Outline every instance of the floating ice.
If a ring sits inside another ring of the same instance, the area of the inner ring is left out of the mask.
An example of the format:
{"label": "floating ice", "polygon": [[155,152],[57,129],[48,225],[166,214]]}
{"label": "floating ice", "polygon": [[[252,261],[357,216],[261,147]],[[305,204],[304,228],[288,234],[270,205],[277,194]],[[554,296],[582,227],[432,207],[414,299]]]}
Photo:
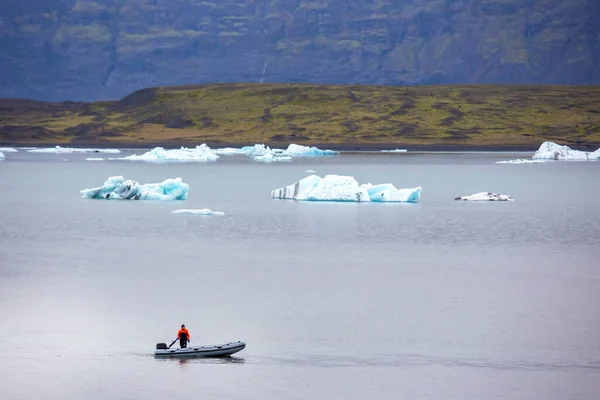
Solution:
{"label": "floating ice", "polygon": [[3,153],[1,151],[0,154],[0,160],[6,159],[5,158],[5,157]]}
{"label": "floating ice", "polygon": [[245,154],[243,150],[241,149],[227,147],[229,148],[218,148],[213,150],[214,153],[220,155],[228,155]]}
{"label": "floating ice", "polygon": [[396,149],[394,150],[381,150],[381,152],[394,153],[400,153],[407,152],[407,149]]}
{"label": "floating ice", "polygon": [[252,157],[256,161],[270,163],[270,162],[274,162],[291,161],[292,157],[284,155],[277,153],[267,147],[269,151],[262,155]]}
{"label": "floating ice", "polygon": [[132,155],[121,158],[121,160],[144,161],[151,161],[156,162],[169,161],[192,162],[202,162],[215,161],[220,157],[204,143],[202,145],[191,148],[182,147],[178,149],[167,150],[162,147],[156,147],[146,153],[139,155]]}
{"label": "floating ice", "polygon": [[367,189],[369,197],[372,202],[418,202],[422,187],[406,189],[397,189],[394,185],[389,183],[385,184],[373,185],[369,184],[360,186]]}
{"label": "floating ice", "polygon": [[600,148],[593,152],[588,152],[576,150],[573,150],[567,146],[562,146],[550,141],[545,141],[535,153],[532,158],[534,159],[565,160],[600,160]]}
{"label": "floating ice", "polygon": [[263,144],[256,144],[252,146],[245,146],[240,149],[240,152],[249,156],[259,156],[266,155],[264,154],[275,152]]}
{"label": "floating ice", "polygon": [[187,199],[189,185],[182,182],[182,178],[167,179],[160,183],[140,184],[136,181],[124,179],[122,176],[114,176],[108,178],[101,187],[81,190],[82,198],[96,199],[139,200],[183,200]]}
{"label": "floating ice", "polygon": [[224,212],[217,211],[213,211],[209,209],[180,209],[178,210],[172,211],[172,213],[177,214],[201,215],[208,216],[220,216],[225,215]]}
{"label": "floating ice", "polygon": [[315,173],[318,171],[314,170],[312,170],[308,169],[310,170],[306,170],[303,172],[308,173]]}
{"label": "floating ice", "polygon": [[9,153],[18,152],[18,150],[13,148],[5,147],[0,147],[0,152],[5,153]]}
{"label": "floating ice", "polygon": [[359,185],[355,178],[350,176],[326,175],[323,179],[316,175],[311,175],[291,185],[271,191],[271,197],[281,199],[290,199],[308,201],[329,201],[352,202],[418,202],[422,188],[420,187],[409,189],[396,189],[394,185],[390,184],[375,185],[367,184]]}
{"label": "floating ice", "polygon": [[305,156],[309,157],[318,156],[330,156],[339,154],[339,151],[327,150],[322,150],[315,147],[304,146],[296,144],[290,144],[287,149],[283,151],[283,155],[294,156]]}
{"label": "floating ice", "polygon": [[27,150],[27,152],[36,153],[54,153],[58,154],[67,153],[105,153],[116,154],[121,152],[117,149],[105,149],[83,148],[64,148],[60,146],[56,146],[53,148],[43,148]]}
{"label": "floating ice", "polygon": [[498,164],[531,164],[544,163],[548,160],[542,160],[538,159],[534,160],[528,159],[514,159],[516,160],[500,161],[495,162]]}
{"label": "floating ice", "polygon": [[84,160],[91,161],[102,161],[105,159],[101,158],[87,158]]}
{"label": "floating ice", "polygon": [[508,195],[500,194],[489,192],[480,192],[472,195],[458,197],[454,200],[475,201],[514,201],[514,198]]}

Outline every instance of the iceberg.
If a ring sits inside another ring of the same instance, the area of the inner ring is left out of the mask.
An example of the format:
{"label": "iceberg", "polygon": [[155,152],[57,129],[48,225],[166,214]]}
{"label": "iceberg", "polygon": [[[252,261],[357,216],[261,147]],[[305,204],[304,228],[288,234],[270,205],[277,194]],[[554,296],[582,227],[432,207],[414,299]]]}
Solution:
{"label": "iceberg", "polygon": [[173,179],[167,179],[160,183],[140,184],[136,181],[125,179],[121,176],[114,176],[108,178],[101,187],[81,190],[82,198],[94,199],[125,200],[186,200],[188,195],[189,185],[183,182],[180,177]]}
{"label": "iceberg", "polygon": [[213,150],[214,153],[218,155],[230,155],[245,154],[243,150],[241,149],[235,148],[231,148],[227,147],[229,148],[218,148]]}
{"label": "iceberg", "polygon": [[508,195],[500,194],[489,192],[480,192],[471,195],[458,197],[454,200],[473,201],[514,201],[514,198]]}
{"label": "iceberg", "polygon": [[408,151],[405,149],[396,149],[394,150],[381,150],[381,152],[392,153],[403,153]]}
{"label": "iceberg", "polygon": [[418,202],[422,188],[421,187],[408,189],[397,189],[394,185],[389,183],[385,184],[373,185],[370,184],[360,185],[366,189],[370,199],[373,202]]}
{"label": "iceberg", "polygon": [[514,159],[516,160],[498,161],[495,163],[499,164],[531,164],[544,163],[548,160],[537,159],[533,160],[529,159]]}
{"label": "iceberg", "polygon": [[191,148],[182,147],[178,149],[167,150],[162,147],[156,147],[146,153],[139,155],[136,154],[120,158],[120,160],[143,161],[158,162],[168,161],[189,162],[204,162],[215,161],[220,157],[204,143],[202,145]]}
{"label": "iceberg", "polygon": [[567,146],[563,146],[546,140],[534,154],[532,158],[534,159],[555,160],[580,160],[578,161],[596,160],[600,160],[600,148],[593,152],[574,150]]}
{"label": "iceberg", "polygon": [[409,189],[396,189],[394,185],[390,184],[373,185],[369,184],[359,185],[355,178],[350,176],[326,175],[323,179],[316,175],[310,175],[293,184],[277,189],[271,191],[271,197],[279,199],[291,199],[305,201],[328,201],[351,202],[418,202],[422,188],[420,187]]}
{"label": "iceberg", "polygon": [[102,161],[105,159],[101,158],[87,158],[84,160],[91,161]]}
{"label": "iceberg", "polygon": [[252,158],[256,161],[270,163],[270,162],[274,162],[291,161],[292,158],[290,156],[286,156],[275,152],[274,151],[269,149],[269,152],[266,153],[262,155],[255,156]]}
{"label": "iceberg", "polygon": [[217,211],[213,211],[209,209],[178,209],[180,210],[175,210],[171,213],[178,214],[198,215],[209,216],[220,216],[225,215],[224,212]]}
{"label": "iceberg", "polygon": [[307,157],[322,156],[331,156],[339,154],[339,151],[327,150],[322,150],[315,147],[304,146],[295,144],[290,144],[287,149],[283,151],[283,154],[289,156],[303,156]]}
{"label": "iceberg", "polygon": [[249,156],[259,156],[266,155],[264,154],[275,152],[263,144],[256,144],[252,146],[245,146],[240,149],[240,152]]}
{"label": "iceberg", "polygon": [[6,159],[5,158],[5,157],[3,153],[1,151],[0,154],[0,160]]}
{"label": "iceberg", "polygon": [[5,153],[11,153],[18,152],[18,150],[14,148],[4,147],[0,147],[0,152]]}
{"label": "iceberg", "polygon": [[53,148],[43,148],[27,150],[27,152],[36,153],[53,153],[57,154],[70,153],[103,153],[116,154],[121,152],[117,149],[105,149],[83,148],[72,148],[57,146]]}

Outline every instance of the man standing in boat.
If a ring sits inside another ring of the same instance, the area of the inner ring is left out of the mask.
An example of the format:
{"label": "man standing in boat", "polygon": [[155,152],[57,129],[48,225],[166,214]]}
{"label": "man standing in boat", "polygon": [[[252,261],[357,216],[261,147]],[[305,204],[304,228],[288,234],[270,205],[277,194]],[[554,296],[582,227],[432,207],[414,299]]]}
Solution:
{"label": "man standing in boat", "polygon": [[180,347],[182,348],[186,348],[187,344],[190,340],[190,336],[189,332],[186,327],[182,323],[181,328],[178,332],[177,337],[179,338],[180,342]]}

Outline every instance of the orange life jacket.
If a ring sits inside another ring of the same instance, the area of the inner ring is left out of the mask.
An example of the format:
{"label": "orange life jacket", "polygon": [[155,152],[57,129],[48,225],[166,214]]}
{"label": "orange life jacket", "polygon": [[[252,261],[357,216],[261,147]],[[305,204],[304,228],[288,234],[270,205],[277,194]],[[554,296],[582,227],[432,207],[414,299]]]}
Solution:
{"label": "orange life jacket", "polygon": [[185,334],[187,337],[187,339],[190,339],[190,335],[188,330],[186,329],[188,328],[181,328],[178,332],[177,337],[180,338],[181,338],[182,334]]}

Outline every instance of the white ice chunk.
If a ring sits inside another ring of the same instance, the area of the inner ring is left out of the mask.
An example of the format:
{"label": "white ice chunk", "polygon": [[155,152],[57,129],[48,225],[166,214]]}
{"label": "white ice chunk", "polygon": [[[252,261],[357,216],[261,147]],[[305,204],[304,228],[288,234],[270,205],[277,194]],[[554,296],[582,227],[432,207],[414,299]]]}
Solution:
{"label": "white ice chunk", "polygon": [[454,200],[475,201],[514,201],[514,198],[508,195],[500,194],[489,192],[480,192],[471,195],[458,197]]}
{"label": "white ice chunk", "polygon": [[175,149],[167,150],[162,147],[156,147],[146,153],[139,155],[136,154],[120,158],[122,160],[140,161],[161,162],[166,161],[189,162],[203,162],[216,161],[219,157],[216,153],[209,148],[206,144],[204,144],[191,148],[182,147],[179,149]]}
{"label": "white ice chunk", "polygon": [[289,156],[282,155],[272,150],[270,150],[267,146],[268,152],[262,155],[252,157],[256,161],[270,163],[270,162],[274,162],[291,161],[291,157]]}
{"label": "white ice chunk", "polygon": [[418,202],[422,191],[422,187],[403,189],[398,189],[391,183],[375,185],[370,184],[360,185],[367,190],[369,197],[372,202]]}
{"label": "white ice chunk", "polygon": [[392,153],[402,153],[407,152],[407,149],[396,149],[394,150],[381,150],[381,152]]}
{"label": "white ice chunk", "polygon": [[140,184],[136,181],[124,179],[122,176],[114,176],[108,178],[101,187],[81,190],[82,198],[97,199],[113,199],[124,200],[128,199],[139,200],[183,200],[187,199],[189,189],[189,185],[183,182],[180,177],[173,179],[167,179],[160,183]]}
{"label": "white ice chunk", "polygon": [[43,148],[27,150],[27,152],[36,153],[54,153],[58,154],[69,153],[103,153],[116,154],[121,152],[117,149],[106,149],[84,148],[72,148],[57,146],[53,148]]}
{"label": "white ice chunk", "polygon": [[588,152],[576,150],[573,150],[567,146],[562,146],[550,141],[545,141],[535,153],[532,158],[535,159],[564,160],[596,160],[600,159],[600,148],[593,152]]}
{"label": "white ice chunk", "polygon": [[0,152],[5,153],[11,153],[18,152],[18,150],[14,148],[4,147],[0,147]]}
{"label": "white ice chunk", "polygon": [[304,146],[296,144],[290,144],[287,149],[283,151],[283,155],[294,156],[305,156],[309,157],[318,156],[331,156],[339,154],[339,151],[327,150],[322,150],[315,147]]}
{"label": "white ice chunk", "polygon": [[261,156],[274,151],[269,148],[270,147],[263,145],[265,144],[256,144],[252,146],[245,146],[240,149],[241,153],[245,154],[249,156]]}
{"label": "white ice chunk", "polygon": [[171,213],[178,214],[200,215],[210,216],[214,215],[215,216],[220,216],[225,215],[224,212],[217,211],[213,211],[209,209],[178,209],[180,210],[175,210]]}
{"label": "white ice chunk", "polygon": [[91,161],[102,161],[105,159],[101,158],[87,158],[84,160]]}
{"label": "white ice chunk", "polygon": [[500,164],[533,164],[544,163],[548,160],[536,159],[535,160],[529,159],[514,159],[516,160],[498,161],[495,163]]}
{"label": "white ice chunk", "polygon": [[227,155],[246,154],[239,148],[233,148],[227,147],[229,148],[218,148],[213,150],[214,153],[220,155]]}
{"label": "white ice chunk", "polygon": [[6,159],[5,158],[5,157],[3,153],[1,151],[0,154],[0,160]]}
{"label": "white ice chunk", "polygon": [[420,199],[421,187],[413,189],[396,189],[392,184],[372,185],[370,184],[360,185],[352,176],[326,175],[323,179],[316,175],[311,175],[291,185],[278,189],[273,190],[270,195],[274,198],[313,201],[372,202],[416,202]]}
{"label": "white ice chunk", "polygon": [[306,170],[303,172],[308,173],[315,173],[318,171],[314,170],[312,170],[308,169],[310,170]]}

